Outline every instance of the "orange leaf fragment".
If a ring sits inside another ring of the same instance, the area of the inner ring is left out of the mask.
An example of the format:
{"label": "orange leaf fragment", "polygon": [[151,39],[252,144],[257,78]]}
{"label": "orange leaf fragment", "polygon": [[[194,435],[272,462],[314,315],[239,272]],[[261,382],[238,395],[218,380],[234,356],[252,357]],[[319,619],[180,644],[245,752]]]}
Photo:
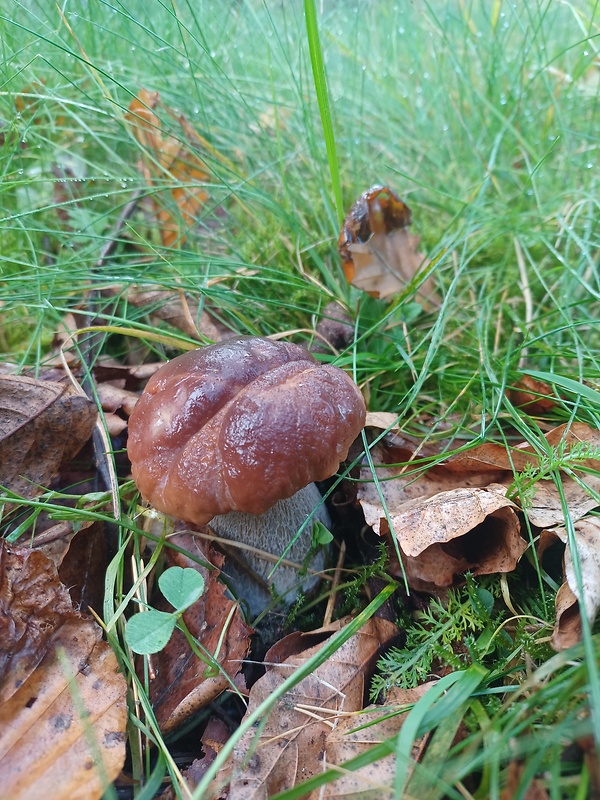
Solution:
{"label": "orange leaf fragment", "polygon": [[[200,213],[208,197],[208,193],[198,184],[210,181],[211,171],[199,153],[200,149],[207,151],[224,162],[207,140],[198,134],[183,116],[178,116],[160,101],[160,93],[142,89],[131,102],[126,117],[136,139],[146,152],[142,165],[142,171],[149,186],[158,188],[162,182],[167,181],[176,184],[169,191],[172,201],[178,209],[177,218],[167,205],[154,202],[156,215],[160,225],[162,242],[165,247],[180,245],[185,241],[178,219],[188,228],[193,224]],[[155,111],[159,105],[179,123],[182,131],[181,138],[164,131],[160,120]]]}

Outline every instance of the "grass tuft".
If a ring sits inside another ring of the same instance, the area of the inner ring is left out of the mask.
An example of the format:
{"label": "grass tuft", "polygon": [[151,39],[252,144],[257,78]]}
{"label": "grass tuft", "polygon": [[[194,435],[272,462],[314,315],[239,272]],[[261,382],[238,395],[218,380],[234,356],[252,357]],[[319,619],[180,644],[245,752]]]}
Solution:
{"label": "grass tuft", "polygon": [[[266,335],[293,331],[295,341],[309,342],[330,301],[340,301],[354,322],[355,339],[345,351],[322,356],[353,373],[372,410],[394,412],[404,430],[449,452],[482,441],[540,444],[543,429],[577,420],[599,428],[600,310],[598,155],[600,5],[596,1],[420,2],[281,3],[228,0],[218,3],[101,0],[57,6],[38,0],[16,1],[0,11],[0,348],[3,361],[40,371],[49,363],[56,331],[67,313],[79,313],[84,302],[106,339],[104,353],[124,360],[141,338],[146,357],[167,358],[192,342],[130,301],[131,287],[179,289],[198,300],[197,323],[204,303],[227,330]],[[498,797],[511,759],[526,759],[528,775],[549,775],[552,796],[578,797],[589,779],[584,762],[564,763],[564,742],[599,732],[598,639],[585,621],[581,646],[551,658],[524,620],[506,631],[506,618],[474,608],[478,588],[470,586],[424,620],[407,620],[411,647],[433,648],[449,670],[463,665],[466,676],[448,689],[469,734],[458,745],[448,741],[435,795],[465,796],[469,776],[478,776],[478,796]],[[340,219],[356,197],[374,183],[389,185],[407,201],[441,301],[433,310],[420,304],[417,284],[391,303],[375,299],[347,285],[335,248]],[[166,768],[177,786],[180,773],[151,713],[146,683],[135,674],[122,634],[129,591],[123,553],[132,542],[140,573],[144,569],[130,488],[122,487],[117,552],[107,575],[104,615],[108,636],[130,678],[141,710],[135,725],[157,743],[158,761],[154,767],[133,747],[136,776],[148,781],[137,797],[151,797]],[[176,175],[135,135],[125,115],[142,88],[160,94],[157,131],[181,148],[183,162],[205,167],[205,177]],[[511,403],[507,392],[524,374],[543,379],[561,395],[547,417],[529,416]],[[526,597],[511,586],[520,615],[549,624],[556,581],[537,565]],[[21,534],[43,513],[112,522],[106,507],[63,509],[60,495],[52,492],[21,504]],[[375,688],[423,677],[399,647]],[[429,710],[415,705],[415,733],[428,721],[450,730],[441,702]],[[174,246],[164,246],[156,208],[168,215],[176,233]],[[191,219],[177,199],[203,193],[208,197]],[[470,653],[457,653],[444,637],[449,630],[469,639]],[[403,764],[413,738],[389,744]],[[135,211],[119,226],[120,215],[135,198]],[[543,476],[560,484],[558,469]],[[499,600],[498,584],[485,586]],[[494,629],[493,644],[480,638]],[[191,138],[182,118],[199,134]],[[111,256],[97,266],[107,246]]]}

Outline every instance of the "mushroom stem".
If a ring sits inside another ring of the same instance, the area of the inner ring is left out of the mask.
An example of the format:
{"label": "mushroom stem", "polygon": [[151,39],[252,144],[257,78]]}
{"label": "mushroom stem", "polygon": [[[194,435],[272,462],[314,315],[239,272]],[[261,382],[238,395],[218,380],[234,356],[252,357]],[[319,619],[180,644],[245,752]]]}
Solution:
{"label": "mushroom stem", "polygon": [[[331,521],[318,489],[312,482],[291,497],[280,501],[261,515],[238,512],[213,517],[208,526],[221,537],[246,544],[279,557],[308,518],[312,518],[285,555],[285,559],[303,564],[312,546],[312,521],[319,521],[330,529]],[[271,587],[287,606],[297,598],[300,591],[311,592],[319,582],[319,576],[312,574],[300,578],[297,571],[293,567],[282,564],[273,571],[273,562],[262,558],[255,552],[237,550],[235,558],[228,559],[224,573],[229,577],[237,595],[248,603],[252,615],[259,615],[272,601]],[[325,567],[327,553],[321,548],[313,556],[308,566],[313,571],[320,571]]]}

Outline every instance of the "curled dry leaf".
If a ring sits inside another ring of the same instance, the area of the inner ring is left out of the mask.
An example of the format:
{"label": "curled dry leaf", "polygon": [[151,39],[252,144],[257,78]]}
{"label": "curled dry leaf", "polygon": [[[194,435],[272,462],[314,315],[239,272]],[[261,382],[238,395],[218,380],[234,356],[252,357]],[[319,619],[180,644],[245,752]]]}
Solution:
{"label": "curled dry leaf", "polygon": [[[381,491],[402,551],[408,559],[407,571],[413,587],[422,589],[447,586],[452,576],[471,568],[476,574],[485,574],[498,564],[503,572],[513,568],[526,546],[519,536],[519,525],[515,512],[524,506],[532,525],[548,527],[562,523],[564,518],[560,495],[553,482],[536,478],[535,469],[543,470],[543,457],[528,444],[517,445],[508,452],[504,446],[488,443],[451,457],[419,473],[411,464],[415,456],[430,456],[430,451],[416,446],[416,442],[393,427],[393,416],[370,414],[366,424],[384,429],[391,428],[391,434],[373,448],[372,452]],[[544,435],[548,445],[560,451],[574,477],[561,472],[562,485],[572,519],[579,519],[599,504],[596,499],[600,491],[600,478],[577,468],[600,470],[600,462],[585,457],[586,447],[592,454],[600,445],[600,432],[580,423],[560,426]],[[490,514],[485,513],[486,524],[477,529],[478,543],[472,533],[463,543],[457,540],[468,532],[467,520],[472,513],[477,520],[488,503],[485,493],[492,497],[502,496],[514,481],[514,473],[527,471],[533,474],[530,491],[519,505],[502,497],[501,505]],[[362,468],[358,497],[367,521],[378,532],[388,533],[382,502],[369,468]],[[429,552],[420,541],[418,555],[414,551],[419,536],[428,537],[434,548]],[[498,551],[492,546],[496,539]]]}
{"label": "curled dry leaf", "polygon": [[550,645],[557,651],[565,650],[581,641],[582,627],[580,609],[578,599],[566,581],[560,586],[555,599],[555,623]]}
{"label": "curled dry leaf", "polygon": [[[324,750],[327,737],[339,719],[338,713],[357,711],[363,707],[366,680],[381,647],[398,633],[396,626],[386,620],[370,619],[359,632],[349,639],[334,655],[277,702],[259,732],[251,731],[243,737],[236,748],[229,767],[233,772],[228,800],[250,800],[266,798],[322,771],[324,766]],[[307,635],[295,634],[281,641],[265,655],[266,673],[251,689],[248,713],[252,713],[292,673],[293,669],[301,665],[323,646],[324,641],[345,623],[341,620],[321,630]],[[305,643],[320,640],[307,649],[301,649]]]}
{"label": "curled dry leaf", "polygon": [[[391,519],[402,557],[409,585],[416,590],[435,591],[452,586],[468,571],[476,575],[511,572],[528,546],[520,535],[520,523],[513,503],[501,494],[502,486],[496,492],[493,488],[456,489],[439,493],[429,498],[405,504],[403,511],[395,515]],[[375,526],[387,528],[387,521],[380,518]]]}
{"label": "curled dry leaf", "polygon": [[[100,521],[87,520],[79,521],[62,520],[41,531],[44,522],[38,518],[35,537],[31,545],[36,552],[44,554],[55,565],[60,581],[67,587],[72,601],[76,608],[87,609],[91,607],[100,614],[103,605],[105,571],[108,564],[108,556],[104,523]],[[30,532],[26,532],[19,541],[29,544]]]}
{"label": "curled dry leaf", "polygon": [[[385,298],[402,291],[420,270],[429,264],[423,253],[418,253],[419,238],[409,232],[411,213],[408,207],[390,188],[376,185],[361,195],[351,208],[343,224],[338,243],[338,247],[347,280],[354,286],[376,297]],[[420,288],[419,299],[431,302],[433,295],[433,282],[429,277]]]}
{"label": "curled dry leaf", "polygon": [[75,607],[85,610],[92,609],[100,615],[103,609],[105,577],[110,558],[107,532],[103,521],[94,521],[89,527],[85,522],[81,528],[77,524],[75,536],[70,538],[69,545],[58,566],[59,578],[68,589]]}
{"label": "curled dry leaf", "polygon": [[[206,589],[201,598],[186,610],[183,616],[185,624],[206,651],[214,655],[220,666],[217,676],[206,677],[207,665],[193,653],[183,633],[176,628],[167,646],[151,659],[155,675],[150,684],[150,694],[157,719],[164,733],[171,731],[187,720],[191,715],[211,702],[231,685],[233,679],[240,671],[249,648],[252,629],[245,624],[238,606],[225,596],[226,586],[218,580],[223,556],[209,546],[203,552],[198,538],[189,533],[178,533],[168,539],[171,543],[187,551],[190,556],[168,548],[166,554],[168,565],[195,569],[204,577]],[[170,605],[157,603],[157,607],[171,611]],[[201,565],[208,562],[217,568],[210,570]]]}
{"label": "curled dry leaf", "polygon": [[111,648],[102,641],[102,631],[94,621],[75,611],[67,591],[58,578],[54,565],[41,553],[25,549],[13,549],[0,540],[0,778],[3,796],[15,800],[30,798],[93,800],[102,796],[104,789],[120,772],[124,763],[127,715],[126,697],[127,687]]}
{"label": "curled dry leaf", "polygon": [[73,457],[90,437],[94,427],[97,413],[94,404],[85,397],[80,395],[69,385],[19,376],[0,376],[0,484],[15,493],[28,498],[40,493],[57,476],[61,463]]}
{"label": "curled dry leaf", "polygon": [[588,517],[574,523],[575,538],[581,570],[583,597],[580,603],[572,555],[568,542],[567,532],[565,528],[557,528],[550,532],[559,537],[566,545],[564,556],[564,571],[565,581],[557,593],[555,604],[556,621],[551,643],[555,650],[563,650],[577,643],[582,637],[581,608],[584,608],[590,625],[593,625],[600,606],[600,519],[596,517]]}
{"label": "curled dry leaf", "polygon": [[553,409],[555,405],[555,401],[552,389],[549,385],[529,375],[523,374],[519,379],[515,385],[508,390],[508,398],[514,405],[522,409],[531,415],[542,415],[547,413]]}
{"label": "curled dry leaf", "polygon": [[[495,482],[506,477],[506,470],[501,467],[499,450],[493,446],[483,451],[481,460],[473,458],[467,464],[452,459],[434,466],[416,478],[409,467],[413,454],[409,439],[395,432],[390,440],[392,444],[381,443],[372,450],[374,463],[398,462],[398,465],[377,467],[379,485],[401,553],[409,584],[414,590],[435,591],[454,585],[467,570],[477,574],[512,571],[527,546],[520,534],[520,525],[515,504],[505,497],[505,486]],[[371,478],[371,470],[365,467],[361,472],[362,483],[358,490],[358,497],[367,523],[379,534],[389,535],[390,531],[380,495]]]}
{"label": "curled dry leaf", "polygon": [[[600,472],[600,461],[584,455],[586,447],[591,453],[600,451],[600,431],[582,423],[575,422],[570,425],[565,424],[551,430],[544,437],[548,445],[561,453],[556,460],[562,459],[576,478],[561,472],[562,489],[566,499],[571,519],[578,520],[598,505],[597,497],[600,493],[600,477],[581,470],[590,469]],[[448,461],[450,467],[474,469],[483,462],[487,466],[494,466],[507,472],[502,482],[508,486],[513,482],[513,471],[521,472],[528,468],[538,468],[543,466],[543,457],[526,442],[510,450],[510,456],[502,445],[490,444],[481,445]],[[531,494],[521,499],[521,505],[526,512],[531,524],[541,528],[547,528],[564,523],[564,513],[560,494],[554,482],[546,479],[536,480],[534,475]]]}

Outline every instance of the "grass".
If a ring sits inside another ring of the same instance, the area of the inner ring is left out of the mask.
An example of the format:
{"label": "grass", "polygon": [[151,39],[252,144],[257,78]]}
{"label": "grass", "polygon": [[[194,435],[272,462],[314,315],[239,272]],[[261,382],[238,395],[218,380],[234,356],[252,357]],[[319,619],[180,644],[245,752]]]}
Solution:
{"label": "grass", "polygon": [[[353,371],[371,410],[394,412],[404,430],[453,450],[462,440],[540,443],[540,422],[512,406],[505,391],[524,371],[551,375],[564,398],[551,414],[553,423],[579,420],[600,428],[599,384],[598,155],[600,7],[592,0],[572,2],[337,2],[333,3],[183,2],[94,0],[57,7],[32,1],[0,4],[0,116],[2,123],[0,206],[0,348],[3,360],[42,370],[59,320],[88,296],[97,322],[147,333],[154,327],[144,311],[128,302],[126,289],[134,284],[180,287],[202,298],[231,330],[268,335],[292,330],[297,341],[307,340],[331,299],[343,303],[355,321],[355,343],[335,361]],[[496,707],[487,701],[507,677],[495,673],[464,703],[470,736],[453,750],[441,780],[450,797],[467,775],[482,775],[479,796],[498,797],[508,757],[521,747],[530,771],[548,771],[552,797],[581,797],[572,775],[560,764],[561,744],[586,731],[584,710],[590,708],[598,731],[600,704],[596,640],[584,624],[584,643],[572,653],[539,663],[522,688]],[[415,302],[416,284],[390,303],[370,298],[346,284],[336,252],[340,213],[373,183],[389,184],[409,203],[422,246],[432,262],[440,306],[429,312]],[[197,150],[210,177],[185,188],[207,191],[209,198],[192,228],[173,203],[171,191],[182,185],[155,163],[150,187],[137,166],[144,154],[124,116],[142,87],[161,93],[160,123],[174,138],[184,140],[180,123],[166,108],[182,113],[211,147]],[[123,504],[119,553],[111,565],[104,611],[111,643],[128,664],[119,634],[126,588],[122,560],[126,544],[140,532]],[[148,208],[154,197],[175,215],[181,246],[164,248]],[[95,266],[125,206],[137,192],[142,198],[120,232],[114,253],[99,267]],[[147,345],[159,358],[177,353],[164,328]],[[106,333],[105,351],[122,358],[130,348],[128,337]],[[154,736],[161,741],[141,685],[137,686]],[[174,778],[178,772],[165,745],[161,756]],[[117,286],[116,297],[88,291]]]}

